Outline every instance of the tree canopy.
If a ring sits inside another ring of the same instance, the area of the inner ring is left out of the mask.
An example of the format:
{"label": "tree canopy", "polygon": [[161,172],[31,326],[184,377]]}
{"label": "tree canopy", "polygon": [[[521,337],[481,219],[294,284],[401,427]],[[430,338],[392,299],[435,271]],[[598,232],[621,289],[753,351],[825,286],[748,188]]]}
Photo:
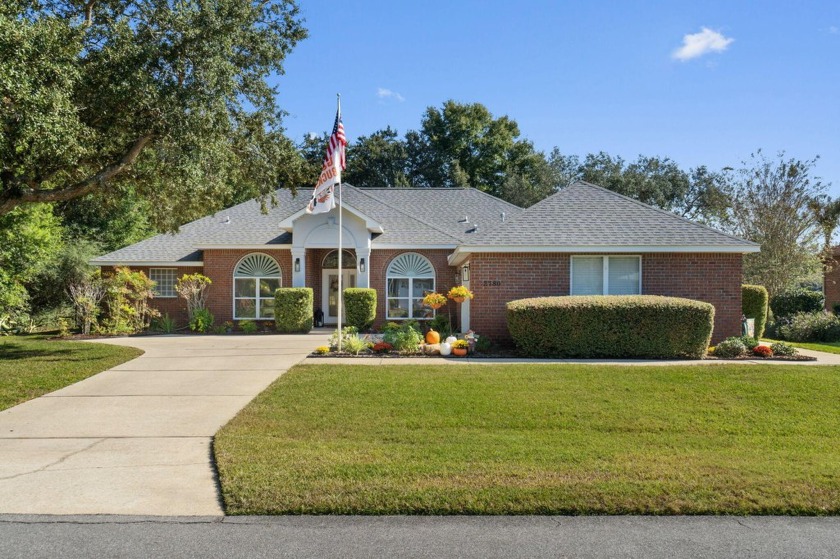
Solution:
{"label": "tree canopy", "polygon": [[161,2],[154,0],[108,0],[83,2],[67,0],[12,0],[0,6],[0,127],[0,216],[23,204],[65,201],[106,189],[118,193],[128,189],[149,203],[150,219],[160,228],[171,228],[229,204],[235,197],[265,195],[279,187],[295,187],[303,181],[304,165],[294,145],[283,135],[282,112],[275,104],[275,91],[265,79],[272,74],[282,74],[284,58],[306,34],[294,1],[218,0],[211,2]]}

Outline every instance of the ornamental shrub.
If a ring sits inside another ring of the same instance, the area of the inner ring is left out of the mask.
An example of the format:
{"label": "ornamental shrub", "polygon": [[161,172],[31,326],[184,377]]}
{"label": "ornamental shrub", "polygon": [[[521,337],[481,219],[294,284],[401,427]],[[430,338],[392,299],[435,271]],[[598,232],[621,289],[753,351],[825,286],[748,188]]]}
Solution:
{"label": "ornamental shrub", "polygon": [[733,358],[745,355],[748,351],[741,338],[735,337],[730,337],[721,342],[715,347],[714,356],[722,358]]}
{"label": "ornamental shrub", "polygon": [[523,299],[507,303],[507,319],[508,329],[519,351],[525,355],[534,357],[585,358],[701,358],[705,353],[710,340],[714,321],[714,307],[709,303],[679,298],[643,295],[639,296],[569,296]]}
{"label": "ornamental shrub", "polygon": [[749,336],[741,336],[739,338],[746,348],[746,349],[752,351],[755,347],[759,346],[759,342],[757,338],[753,338]]}
{"label": "ornamental shrub", "polygon": [[776,321],[781,322],[785,319],[789,318],[798,313],[812,313],[823,311],[824,307],[824,295],[820,292],[803,288],[799,288],[781,293],[772,297],[769,304]]}
{"label": "ornamental shrub", "polygon": [[796,342],[833,342],[840,341],[840,318],[834,315],[823,311],[807,313],[798,313],[789,318],[787,324],[779,325],[779,333],[783,339]]}
{"label": "ornamental shrub", "polygon": [[193,331],[200,333],[204,333],[210,330],[214,321],[214,316],[208,309],[204,308],[194,309],[192,317],[189,321],[189,328]]}
{"label": "ornamental shrub", "polygon": [[412,320],[408,320],[400,323],[388,323],[385,328],[383,337],[385,342],[391,345],[397,351],[403,353],[412,353],[418,351],[423,339],[418,323]]}
{"label": "ornamental shrub", "polygon": [[773,352],[771,347],[763,345],[758,345],[752,349],[753,354],[760,357],[773,357]]}
{"label": "ornamental shrub", "polygon": [[791,345],[784,342],[776,342],[770,345],[773,354],[780,356],[792,356],[797,354],[797,349]]}
{"label": "ornamental shrub", "polygon": [[253,334],[258,331],[258,327],[255,321],[251,320],[240,320],[239,323],[239,328],[243,333],[248,334]]}
{"label": "ornamental shrub", "polygon": [[360,331],[368,329],[373,323],[376,317],[377,297],[377,293],[375,289],[363,288],[348,288],[343,291],[344,295],[345,317],[347,324],[355,327]]}
{"label": "ornamental shrub", "polygon": [[755,319],[755,337],[760,338],[764,335],[768,311],[768,292],[764,286],[756,285],[742,285],[742,312],[746,317]]}
{"label": "ornamental shrub", "polygon": [[[342,328],[341,334],[342,346],[342,350],[344,350],[348,340],[358,339],[358,330],[352,326],[349,326]],[[331,349],[336,350],[338,349],[338,337],[339,333],[337,329],[333,331],[328,343]]]}
{"label": "ornamental shrub", "polygon": [[276,290],[274,311],[276,328],[278,332],[287,333],[307,333],[313,329],[313,288],[280,288]]}

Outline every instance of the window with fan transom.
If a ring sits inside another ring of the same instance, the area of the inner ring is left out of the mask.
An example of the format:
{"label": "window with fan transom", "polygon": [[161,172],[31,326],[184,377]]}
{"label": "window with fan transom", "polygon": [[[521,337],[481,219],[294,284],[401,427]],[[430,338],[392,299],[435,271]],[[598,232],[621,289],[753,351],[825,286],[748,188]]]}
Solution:
{"label": "window with fan transom", "polygon": [[239,262],[234,271],[234,319],[240,320],[247,319],[274,319],[274,298],[275,292],[281,285],[281,268],[274,258],[262,253],[254,253],[246,256]]}
{"label": "window with fan transom", "polygon": [[388,266],[386,275],[387,289],[387,318],[392,320],[409,319],[428,319],[434,317],[434,310],[424,305],[422,301],[426,294],[435,290],[435,269],[427,258],[417,253],[403,253],[394,258]]}

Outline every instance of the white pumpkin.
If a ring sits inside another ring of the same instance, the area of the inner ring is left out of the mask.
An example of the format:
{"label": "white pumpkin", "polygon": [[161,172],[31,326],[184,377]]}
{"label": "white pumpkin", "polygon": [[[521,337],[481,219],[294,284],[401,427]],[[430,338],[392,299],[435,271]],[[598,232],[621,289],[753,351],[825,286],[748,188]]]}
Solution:
{"label": "white pumpkin", "polygon": [[450,345],[456,341],[457,341],[457,338],[453,336],[450,336],[446,338],[445,343],[450,344]]}
{"label": "white pumpkin", "polygon": [[451,344],[446,342],[444,342],[440,344],[440,354],[443,356],[447,356],[451,354]]}

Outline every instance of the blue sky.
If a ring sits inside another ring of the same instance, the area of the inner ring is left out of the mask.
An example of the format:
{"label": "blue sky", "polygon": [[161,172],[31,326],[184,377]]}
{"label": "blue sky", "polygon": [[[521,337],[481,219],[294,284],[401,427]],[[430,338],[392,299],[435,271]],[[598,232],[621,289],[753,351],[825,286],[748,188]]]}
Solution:
{"label": "blue sky", "polygon": [[739,163],[760,147],[771,156],[781,149],[798,158],[821,156],[815,173],[832,184],[831,193],[840,196],[840,2],[494,2],[334,2],[302,0],[302,10],[310,36],[288,56],[285,75],[277,79],[280,106],[290,113],[285,122],[289,136],[299,141],[305,134],[331,129],[337,92],[341,92],[344,126],[351,140],[389,125],[401,132],[418,128],[423,110],[451,98],[461,102],[481,102],[497,116],[506,114],[519,123],[521,134],[546,153],[556,146],[564,153],[583,155],[601,150],[633,160],[638,154],[668,156],[685,168],[703,164],[715,169]]}

